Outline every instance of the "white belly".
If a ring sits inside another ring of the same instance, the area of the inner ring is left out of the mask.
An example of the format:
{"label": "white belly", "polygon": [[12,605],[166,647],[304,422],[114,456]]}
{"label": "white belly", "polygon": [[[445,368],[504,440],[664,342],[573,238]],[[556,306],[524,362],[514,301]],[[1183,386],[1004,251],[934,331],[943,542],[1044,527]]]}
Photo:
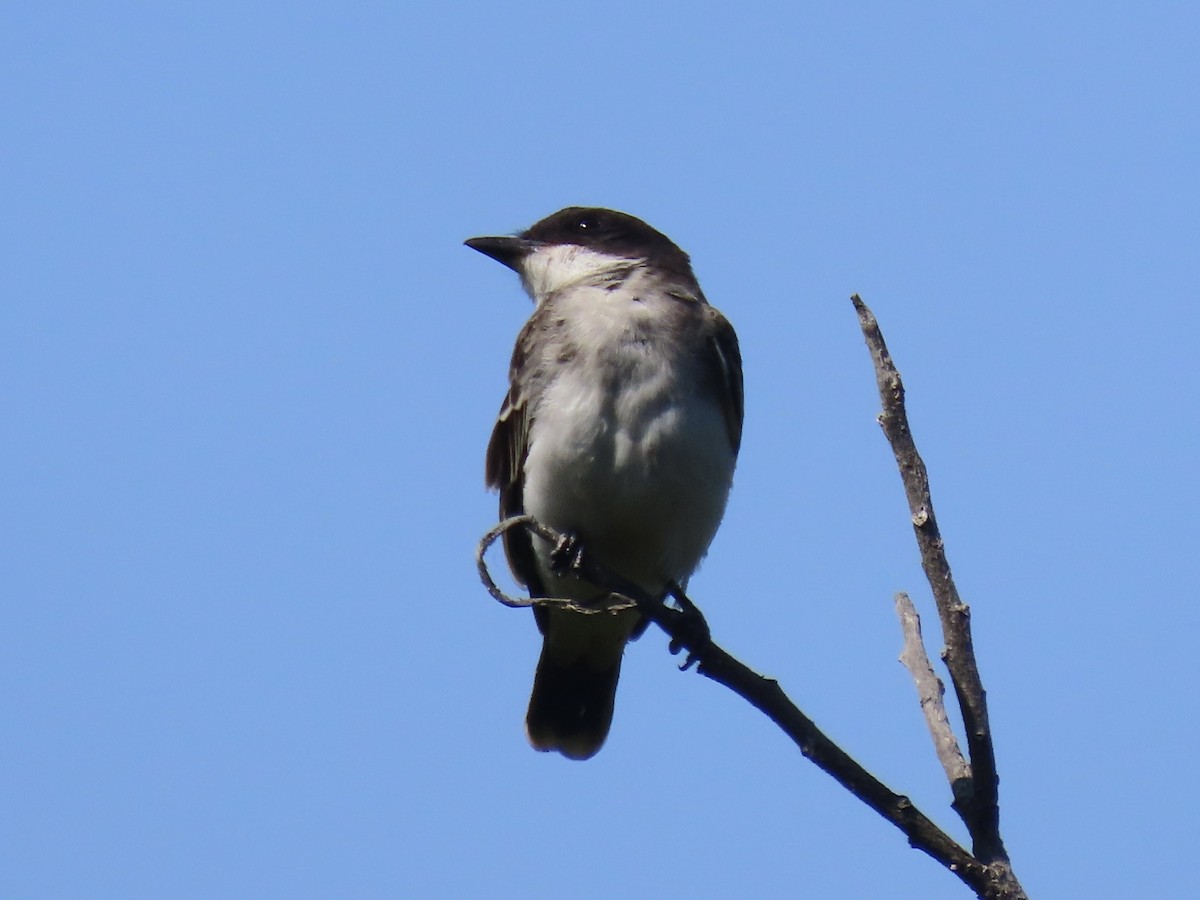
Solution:
{"label": "white belly", "polygon": [[[544,392],[536,409],[525,467],[524,503],[526,511],[558,530],[573,533],[608,566],[653,593],[660,593],[669,580],[684,584],[703,557],[721,521],[736,461],[718,399],[700,395],[701,374],[678,360],[663,364],[663,358],[638,345],[615,346],[561,370]],[[543,571],[548,586],[556,595],[583,595],[577,582],[558,582]]]}

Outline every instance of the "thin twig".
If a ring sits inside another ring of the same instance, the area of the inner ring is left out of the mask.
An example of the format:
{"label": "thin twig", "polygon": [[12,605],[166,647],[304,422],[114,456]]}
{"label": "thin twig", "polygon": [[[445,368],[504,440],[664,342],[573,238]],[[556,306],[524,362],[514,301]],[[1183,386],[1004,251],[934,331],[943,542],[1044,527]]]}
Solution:
{"label": "thin twig", "polygon": [[511,608],[524,608],[536,606],[552,606],[586,614],[610,613],[637,607],[637,603],[616,593],[586,603],[566,598],[539,598],[513,597],[502,590],[492,577],[485,558],[488,549],[508,531],[516,527],[524,527],[553,543],[561,539],[556,531],[540,524],[532,515],[520,515],[503,520],[486,533],[477,545],[476,562],[481,580],[491,596],[502,604]]}
{"label": "thin twig", "polygon": [[943,767],[957,802],[961,792],[970,790],[971,770],[960,749],[957,740],[949,723],[944,704],[944,685],[932,667],[924,644],[919,616],[907,593],[900,592],[895,595],[896,610],[901,623],[904,640],[900,661],[909,671],[915,682],[922,711],[932,738],[936,754]]}

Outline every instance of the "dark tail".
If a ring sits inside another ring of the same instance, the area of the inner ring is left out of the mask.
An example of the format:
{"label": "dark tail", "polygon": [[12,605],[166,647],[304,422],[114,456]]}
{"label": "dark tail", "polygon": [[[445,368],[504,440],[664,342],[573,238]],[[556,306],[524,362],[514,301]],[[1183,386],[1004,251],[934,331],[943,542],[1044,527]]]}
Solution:
{"label": "dark tail", "polygon": [[566,663],[549,658],[544,644],[537,668],[526,720],[527,733],[531,746],[540,751],[557,751],[571,759],[584,760],[594,756],[602,746],[608,734],[612,719],[621,659],[619,653],[612,665],[596,668],[582,657]]}

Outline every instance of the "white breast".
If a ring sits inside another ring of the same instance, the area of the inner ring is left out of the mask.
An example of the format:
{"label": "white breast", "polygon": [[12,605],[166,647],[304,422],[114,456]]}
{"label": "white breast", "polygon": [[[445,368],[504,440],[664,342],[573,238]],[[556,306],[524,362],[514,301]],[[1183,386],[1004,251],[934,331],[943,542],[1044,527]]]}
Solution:
{"label": "white breast", "polygon": [[[678,331],[656,327],[680,310],[668,306],[685,302],[648,292],[637,302],[633,291],[581,286],[554,300],[567,340],[554,342],[560,354],[569,346],[574,356],[567,362],[551,362],[554,372],[535,406],[525,470],[525,510],[558,530],[572,532],[612,568],[657,594],[671,580],[684,583],[705,554],[723,515],[735,461],[720,399],[703,393],[705,382],[694,355],[680,352]],[[645,325],[657,323],[648,341]]]}

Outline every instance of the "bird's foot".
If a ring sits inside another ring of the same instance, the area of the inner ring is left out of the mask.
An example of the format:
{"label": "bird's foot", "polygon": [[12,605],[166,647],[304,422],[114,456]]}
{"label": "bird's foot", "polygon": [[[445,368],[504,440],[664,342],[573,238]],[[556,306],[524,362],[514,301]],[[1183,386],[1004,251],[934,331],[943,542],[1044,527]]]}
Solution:
{"label": "bird's foot", "polygon": [[578,575],[583,567],[584,548],[578,536],[570,533],[563,533],[550,553],[549,560],[552,571],[559,575],[570,574]]}
{"label": "bird's foot", "polygon": [[675,600],[679,608],[671,611],[673,625],[668,650],[675,656],[683,649],[688,653],[680,667],[680,671],[685,671],[698,663],[704,650],[711,642],[711,632],[701,611],[692,602],[678,585],[671,583],[665,593]]}

